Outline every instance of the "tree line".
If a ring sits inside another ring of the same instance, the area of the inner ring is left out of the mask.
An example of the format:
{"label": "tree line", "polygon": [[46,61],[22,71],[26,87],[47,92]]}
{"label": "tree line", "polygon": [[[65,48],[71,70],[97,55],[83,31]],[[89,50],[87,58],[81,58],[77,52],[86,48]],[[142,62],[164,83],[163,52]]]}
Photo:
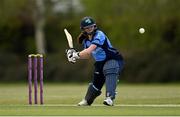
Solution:
{"label": "tree line", "polygon": [[[90,80],[91,76],[93,60],[87,61],[88,60],[79,61],[75,64],[68,63],[65,55],[65,51],[68,47],[63,30],[65,28],[67,28],[74,38],[75,46],[78,50],[82,49],[81,46],[76,43],[76,38],[80,31],[79,27],[81,18],[85,16],[92,16],[96,21],[98,28],[102,29],[108,36],[112,42],[113,45],[120,50],[124,57],[126,62],[125,68],[121,76],[121,81],[128,82],[175,82],[180,81],[180,75],[179,71],[180,67],[180,21],[180,1],[178,0],[171,1],[171,0],[113,0],[109,1],[95,0],[68,0],[68,2],[63,0],[40,0],[38,4],[36,0],[20,0],[16,1],[10,0],[1,0],[0,5],[0,81],[27,81],[27,55],[33,53],[41,53],[45,54],[44,73],[46,80],[52,82],[60,81],[61,82],[82,82]],[[139,34],[138,29],[142,27],[147,31],[143,34]],[[43,39],[45,40],[36,41],[39,39]]]}

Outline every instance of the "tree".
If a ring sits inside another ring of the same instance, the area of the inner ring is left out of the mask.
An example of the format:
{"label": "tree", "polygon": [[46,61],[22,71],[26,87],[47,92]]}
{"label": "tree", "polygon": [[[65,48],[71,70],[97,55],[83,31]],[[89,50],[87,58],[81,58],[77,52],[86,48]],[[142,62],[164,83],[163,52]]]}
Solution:
{"label": "tree", "polygon": [[35,36],[36,42],[37,52],[43,54],[45,54],[46,53],[45,48],[45,40],[44,29],[43,31],[45,24],[45,16],[44,18],[45,8],[44,1],[42,0],[35,0],[36,4],[36,8],[37,8],[35,11]]}

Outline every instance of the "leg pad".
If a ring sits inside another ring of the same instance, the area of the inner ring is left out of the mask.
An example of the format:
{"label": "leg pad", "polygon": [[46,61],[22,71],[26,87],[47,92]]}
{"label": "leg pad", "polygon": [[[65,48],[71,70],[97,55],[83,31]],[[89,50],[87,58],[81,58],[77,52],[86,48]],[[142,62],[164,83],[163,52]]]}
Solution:
{"label": "leg pad", "polygon": [[98,97],[101,93],[102,92],[98,89],[91,83],[88,88],[85,98],[85,100],[87,100],[88,105],[91,105],[97,96]]}

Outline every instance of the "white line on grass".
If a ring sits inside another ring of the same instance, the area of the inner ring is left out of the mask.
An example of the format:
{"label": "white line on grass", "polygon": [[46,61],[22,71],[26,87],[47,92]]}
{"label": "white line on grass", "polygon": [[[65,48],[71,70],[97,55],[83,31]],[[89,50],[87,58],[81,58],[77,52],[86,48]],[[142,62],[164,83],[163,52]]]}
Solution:
{"label": "white line on grass", "polygon": [[[116,107],[180,107],[180,104],[115,104],[117,105],[113,105]],[[78,105],[64,104],[60,104],[56,105],[44,105],[47,106],[76,106]],[[94,104],[91,106],[96,106],[101,107],[106,105],[100,104]]]}
{"label": "white line on grass", "polygon": [[[180,104],[115,104],[117,105],[113,105],[116,107],[180,107]],[[0,107],[7,106],[8,108],[8,106],[10,107],[13,106],[11,107],[16,106],[18,107],[19,106],[22,107],[20,106],[24,107],[22,106],[26,107],[30,106],[28,107],[35,106],[50,107],[58,107],[56,106],[63,107],[79,107],[77,105],[69,104],[50,104],[38,105],[40,104],[36,105],[32,104],[33,105],[19,105],[13,104],[15,105],[0,105]],[[93,107],[97,107],[96,106],[98,107],[102,107],[106,105],[100,104],[92,104]]]}

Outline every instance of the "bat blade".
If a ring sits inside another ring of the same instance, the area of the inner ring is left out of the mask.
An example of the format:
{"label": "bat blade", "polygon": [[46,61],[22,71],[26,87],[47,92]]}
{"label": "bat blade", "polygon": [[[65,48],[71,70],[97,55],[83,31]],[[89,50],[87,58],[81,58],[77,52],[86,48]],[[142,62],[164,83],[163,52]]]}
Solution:
{"label": "bat blade", "polygon": [[69,47],[72,48],[73,48],[73,42],[71,34],[66,30],[68,29],[64,29],[64,32],[66,36],[68,43]]}

